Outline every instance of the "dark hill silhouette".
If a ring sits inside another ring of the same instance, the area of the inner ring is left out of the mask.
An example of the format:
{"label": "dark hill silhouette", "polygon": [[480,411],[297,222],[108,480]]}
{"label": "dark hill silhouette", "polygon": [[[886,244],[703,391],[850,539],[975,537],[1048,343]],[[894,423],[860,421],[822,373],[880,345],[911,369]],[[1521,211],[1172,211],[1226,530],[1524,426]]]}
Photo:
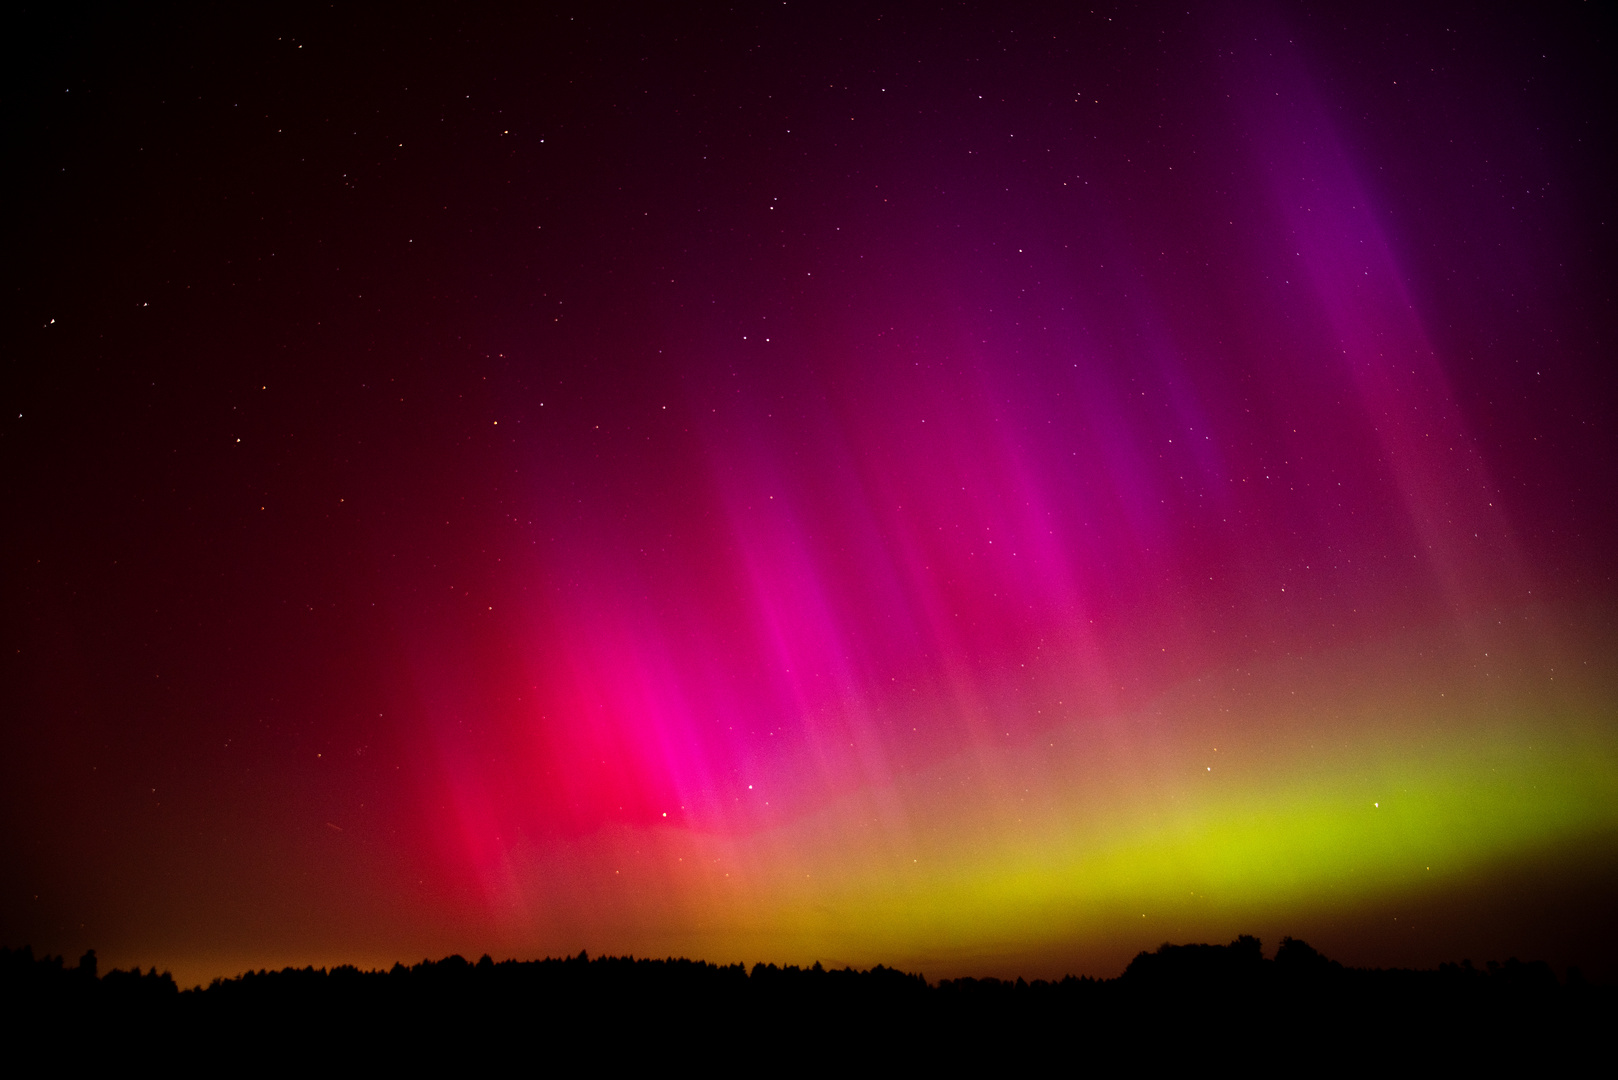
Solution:
{"label": "dark hill silhouette", "polygon": [[180,1039],[190,1045],[366,1046],[406,1051],[463,1039],[487,1047],[521,1032],[541,1040],[575,1040],[628,1053],[691,1043],[695,1031],[733,1046],[909,1046],[943,1061],[954,1051],[1019,1053],[1080,1040],[1089,1056],[1186,1054],[1262,1033],[1268,1047],[1330,1048],[1349,1057],[1425,1047],[1434,1052],[1474,1039],[1503,1052],[1557,1055],[1604,1035],[1618,1014],[1615,988],[1589,986],[1573,971],[1565,984],[1543,963],[1447,964],[1430,971],[1349,969],[1290,937],[1268,961],[1257,939],[1244,936],[1227,945],[1166,945],[1138,955],[1118,979],[1007,980],[969,977],[937,982],[880,965],[868,970],[710,964],[693,960],[578,956],[530,961],[448,958],[366,972],[351,966],[255,971],[182,992],[168,973],[114,970],[99,976],[93,950],[71,968],[59,957],[35,957],[31,949],[0,949],[0,1006],[19,1031],[71,1031]]}

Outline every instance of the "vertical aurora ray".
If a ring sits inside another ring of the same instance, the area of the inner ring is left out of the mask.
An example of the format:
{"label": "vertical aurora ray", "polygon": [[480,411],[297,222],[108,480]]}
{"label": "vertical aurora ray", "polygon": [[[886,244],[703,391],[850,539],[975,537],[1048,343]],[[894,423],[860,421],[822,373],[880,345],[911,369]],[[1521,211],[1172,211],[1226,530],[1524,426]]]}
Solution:
{"label": "vertical aurora ray", "polygon": [[[1550,845],[1606,842],[1618,827],[1618,746],[1611,735],[1610,688],[1588,680],[1596,623],[1565,636],[1534,594],[1492,484],[1350,160],[1300,72],[1230,77],[1252,171],[1264,178],[1269,226],[1246,238],[1235,307],[1206,320],[1176,318],[1176,301],[1145,286],[1117,314],[1094,308],[1069,243],[1111,236],[1083,257],[1130,266],[1143,256],[1096,203],[1090,233],[1035,230],[1030,270],[957,257],[865,304],[902,313],[875,332],[831,310],[809,346],[788,326],[712,344],[711,370],[675,407],[702,436],[689,467],[704,478],[616,553],[567,566],[586,581],[533,648],[563,657],[536,662],[537,729],[520,767],[546,779],[532,798],[517,785],[497,813],[572,824],[528,849],[511,886],[602,947],[944,962],[1135,936],[1218,937],[1255,920],[1280,927],[1464,884],[1468,875]],[[626,570],[640,542],[675,552],[663,577]],[[1016,300],[1023,276],[1057,281],[1051,309]],[[1082,328],[1122,318],[1110,344]],[[547,937],[539,915],[521,931]]]}

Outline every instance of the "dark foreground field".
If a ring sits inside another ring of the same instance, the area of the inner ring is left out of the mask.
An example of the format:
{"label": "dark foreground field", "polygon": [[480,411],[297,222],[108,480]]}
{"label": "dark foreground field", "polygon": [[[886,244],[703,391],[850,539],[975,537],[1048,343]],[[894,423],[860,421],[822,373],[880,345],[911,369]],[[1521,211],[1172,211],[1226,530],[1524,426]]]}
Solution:
{"label": "dark foreground field", "polygon": [[0,949],[0,1003],[10,1046],[49,1043],[70,1053],[121,1048],[140,1058],[153,1051],[182,1061],[190,1053],[252,1069],[431,1055],[532,1067],[590,1059],[792,1071],[835,1063],[1063,1062],[1068,1066],[1203,1060],[1292,1069],[1355,1062],[1460,1067],[1578,1063],[1592,1053],[1610,1061],[1618,989],[1587,985],[1574,969],[1563,981],[1544,963],[1451,964],[1434,971],[1348,969],[1290,938],[1269,961],[1253,937],[1223,945],[1168,945],[1138,956],[1116,980],[928,980],[880,965],[868,971],[710,965],[699,961],[605,957],[471,963],[459,956],[376,972],[347,967],[253,972],[182,992],[168,974],[112,971],[98,977],[93,953],[74,968],[26,949]]}

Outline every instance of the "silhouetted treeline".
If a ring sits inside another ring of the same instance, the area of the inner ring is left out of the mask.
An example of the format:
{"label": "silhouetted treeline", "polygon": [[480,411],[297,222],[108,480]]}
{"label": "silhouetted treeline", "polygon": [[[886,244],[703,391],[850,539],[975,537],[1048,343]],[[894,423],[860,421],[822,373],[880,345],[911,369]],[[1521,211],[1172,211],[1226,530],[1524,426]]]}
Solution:
{"label": "silhouetted treeline", "polygon": [[11,1007],[70,1006],[92,1001],[108,1001],[121,1003],[171,1002],[178,998],[179,989],[171,974],[157,972],[155,967],[143,975],[138,968],[130,971],[115,969],[98,978],[98,961],[93,948],[80,957],[77,967],[68,968],[61,956],[35,957],[30,946],[19,949],[0,948],[0,1002]]}
{"label": "silhouetted treeline", "polygon": [[433,1043],[452,1033],[497,1040],[516,1032],[649,1046],[703,1031],[749,1045],[809,1037],[822,1043],[874,1045],[910,1039],[933,1057],[950,1047],[1030,1047],[1082,1036],[1088,1046],[1170,1053],[1232,1037],[1234,1031],[1262,1031],[1269,1045],[1337,1045],[1342,1051],[1482,1038],[1496,1047],[1544,1042],[1546,1054],[1582,1044],[1618,1019],[1618,990],[1586,985],[1575,969],[1560,981],[1545,963],[1449,964],[1427,971],[1346,968],[1298,940],[1284,939],[1274,960],[1265,958],[1258,940],[1244,936],[1228,945],[1169,945],[1139,954],[1118,979],[1007,980],[965,978],[929,983],[924,977],[881,966],[866,970],[708,964],[690,960],[579,956],[531,961],[450,958],[366,972],[351,966],[256,971],[181,992],[168,974],[112,971],[98,977],[94,951],[69,968],[60,957],[35,957],[30,949],[0,949],[0,1005],[9,1017],[111,1030],[122,1024],[224,1043],[278,1038],[329,1043],[360,1038],[397,1048]]}

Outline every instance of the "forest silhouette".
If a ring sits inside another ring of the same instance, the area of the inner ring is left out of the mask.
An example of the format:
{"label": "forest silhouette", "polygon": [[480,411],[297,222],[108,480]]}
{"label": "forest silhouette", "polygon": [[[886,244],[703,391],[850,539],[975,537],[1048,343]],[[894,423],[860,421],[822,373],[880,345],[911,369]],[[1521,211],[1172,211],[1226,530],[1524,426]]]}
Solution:
{"label": "forest silhouette", "polygon": [[634,1054],[715,1039],[712,1046],[900,1048],[940,1061],[955,1053],[1029,1054],[1081,1039],[1087,1055],[1229,1055],[1243,1039],[1302,1050],[1329,1047],[1345,1058],[1464,1045],[1545,1059],[1569,1056],[1607,1036],[1618,1013],[1618,988],[1588,984],[1575,967],[1561,981],[1545,962],[1447,963],[1434,970],[1350,968],[1325,957],[1303,941],[1285,937],[1273,959],[1265,958],[1259,939],[1245,935],[1227,945],[1171,944],[1138,955],[1118,978],[1072,977],[1053,980],[962,978],[936,981],[881,965],[867,969],[705,963],[684,959],[578,956],[530,961],[448,958],[367,971],[350,966],[252,971],[183,991],[169,973],[114,970],[101,975],[93,949],[72,968],[60,957],[0,947],[0,1007],[19,1032],[91,1033],[111,1038],[174,1039],[191,1046],[446,1048],[459,1038],[488,1049],[488,1040],[518,1032]]}

